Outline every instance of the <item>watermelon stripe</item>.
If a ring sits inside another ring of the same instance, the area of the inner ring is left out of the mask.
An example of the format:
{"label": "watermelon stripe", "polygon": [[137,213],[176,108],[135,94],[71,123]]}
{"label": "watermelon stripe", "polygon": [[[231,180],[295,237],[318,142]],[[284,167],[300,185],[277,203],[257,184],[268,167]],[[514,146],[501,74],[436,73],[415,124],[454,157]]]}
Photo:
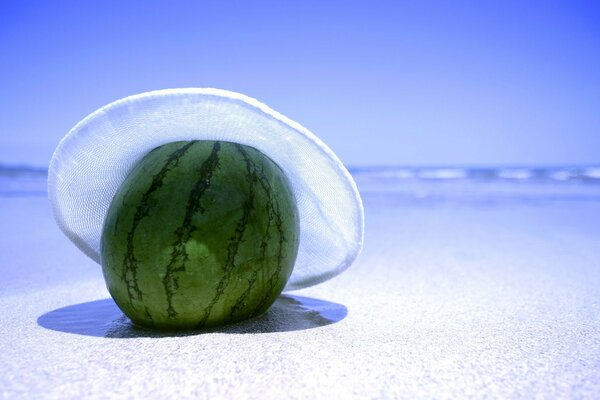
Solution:
{"label": "watermelon stripe", "polygon": [[235,259],[249,220],[251,213],[254,208],[254,197],[255,199],[253,165],[251,161],[239,144],[235,144],[236,148],[241,152],[244,157],[247,172],[246,177],[248,185],[248,194],[242,205],[242,215],[236,226],[233,237],[230,238],[225,261],[223,275],[218,284],[215,295],[207,307],[203,316],[199,322],[197,327],[203,327],[208,319],[212,310],[226,290],[230,282],[232,273],[236,266]]}
{"label": "watermelon stripe", "polygon": [[175,318],[178,314],[173,305],[173,297],[176,291],[179,287],[178,282],[177,273],[185,271],[185,265],[189,257],[186,248],[186,244],[189,240],[193,232],[196,228],[192,223],[193,216],[198,212],[204,213],[204,209],[201,204],[202,197],[210,185],[213,173],[219,164],[219,152],[222,145],[216,141],[208,158],[203,162],[198,170],[198,178],[188,198],[185,214],[182,225],[175,230],[176,239],[172,246],[171,259],[166,268],[166,273],[162,281],[165,291],[168,305],[167,310],[169,318]]}
{"label": "watermelon stripe", "polygon": [[[276,228],[279,235],[277,263],[277,267],[268,279],[267,283],[268,287],[260,301],[257,309],[261,310],[271,304],[271,294],[273,291],[275,284],[280,281],[282,268],[283,268],[284,250],[284,242],[287,241],[284,234],[282,217],[278,204],[274,204],[272,209],[273,217],[275,221]],[[272,191],[270,181],[262,173],[260,182],[263,187],[270,192]],[[280,290],[276,291],[280,293]]]}
{"label": "watermelon stripe", "polygon": [[149,309],[146,305],[144,311],[146,316],[152,325],[154,325],[154,319],[151,314]]}
{"label": "watermelon stripe", "polygon": [[[286,240],[283,229],[283,222],[278,204],[274,209],[275,221],[276,227],[279,234],[277,264],[277,268],[272,274],[267,282],[268,287],[259,303],[258,310],[262,310],[266,307],[271,304],[271,298],[275,284],[281,282],[280,277],[283,264],[284,254],[283,255],[284,247],[284,243]],[[270,185],[266,179],[265,181],[266,184]],[[280,289],[276,292],[279,293]]]}
{"label": "watermelon stripe", "polygon": [[237,313],[241,311],[245,305],[245,301],[250,294],[258,278],[259,272],[265,266],[266,254],[269,240],[272,238],[270,230],[272,225],[274,208],[273,205],[272,194],[269,187],[265,186],[262,182],[265,178],[264,173],[264,169],[261,168],[260,173],[258,177],[256,164],[243,147],[237,146],[238,151],[241,153],[245,161],[251,165],[252,169],[252,182],[261,182],[261,188],[265,191],[267,200],[265,206],[268,216],[267,225],[259,246],[260,250],[260,254],[259,258],[261,261],[257,269],[253,270],[252,274],[248,279],[248,286],[240,296],[232,308],[228,317],[224,322],[229,322],[235,319]]}
{"label": "watermelon stripe", "polygon": [[127,246],[126,253],[122,265],[121,278],[124,282],[126,287],[129,300],[132,308],[136,308],[133,303],[134,297],[141,301],[143,297],[142,292],[139,287],[137,274],[138,270],[138,262],[134,253],[134,239],[136,231],[141,221],[148,215],[151,208],[149,201],[151,195],[161,187],[165,177],[171,169],[177,166],[181,157],[187,152],[194,142],[189,142],[170,154],[161,170],[153,176],[151,185],[142,197],[136,209],[131,227],[127,234],[126,240]]}
{"label": "watermelon stripe", "polygon": [[[260,186],[265,192],[267,200],[265,206],[268,216],[267,225],[259,246],[260,250],[260,256],[261,262],[258,268],[253,271],[248,281],[248,286],[233,306],[230,314],[226,321],[227,322],[234,320],[237,313],[241,311],[245,304],[246,299],[250,294],[261,270],[265,267],[266,257],[266,253],[269,241],[272,239],[271,228],[277,211],[273,202],[273,194],[268,180],[265,175],[263,166],[258,170],[255,162],[251,159],[246,151],[240,145],[239,150],[245,159],[252,164],[253,172],[253,180],[259,182]],[[273,287],[273,275],[269,280],[270,286]],[[277,267],[278,271],[282,270],[280,262]],[[264,305],[265,299],[261,299],[260,306]],[[261,313],[262,309],[259,307],[256,311]]]}
{"label": "watermelon stripe", "polygon": [[[271,294],[273,291],[275,284],[280,281],[283,264],[284,254],[283,254],[285,238],[283,228],[283,222],[280,210],[278,204],[273,203],[271,194],[268,197],[268,204],[270,207],[268,211],[269,219],[269,227],[274,219],[279,238],[278,245],[277,267],[267,281],[267,288],[264,293],[256,308],[259,313],[271,303]],[[258,177],[258,181],[267,194],[273,193],[273,191],[269,180],[264,173],[264,166],[263,166]],[[270,234],[262,238],[266,248],[266,241],[272,238]]]}

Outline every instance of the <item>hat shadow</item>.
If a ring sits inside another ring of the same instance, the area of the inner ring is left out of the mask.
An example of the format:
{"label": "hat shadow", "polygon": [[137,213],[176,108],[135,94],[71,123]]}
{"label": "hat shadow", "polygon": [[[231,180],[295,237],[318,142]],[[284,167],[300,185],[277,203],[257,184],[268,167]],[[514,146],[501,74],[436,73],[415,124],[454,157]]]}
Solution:
{"label": "hat shadow", "polygon": [[169,331],[159,331],[135,325],[127,318],[110,298],[67,306],[50,311],[40,316],[37,320],[39,326],[51,330],[87,336],[113,338],[168,337],[189,336],[207,333],[247,334],[297,331],[316,328],[336,323],[345,318],[348,312],[344,305],[313,298],[285,294],[280,296],[267,312],[257,317],[247,320],[217,328],[177,332]]}

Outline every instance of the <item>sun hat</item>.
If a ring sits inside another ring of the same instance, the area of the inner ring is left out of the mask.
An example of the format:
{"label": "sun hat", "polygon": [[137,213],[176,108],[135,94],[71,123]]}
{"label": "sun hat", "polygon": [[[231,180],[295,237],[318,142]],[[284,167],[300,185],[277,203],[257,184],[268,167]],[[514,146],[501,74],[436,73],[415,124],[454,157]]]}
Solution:
{"label": "sun hat", "polygon": [[101,263],[100,243],[103,226],[107,211],[117,190],[136,164],[151,150],[166,143],[184,140],[218,140],[239,143],[258,149],[279,165],[289,178],[297,201],[300,220],[300,242],[295,267],[284,290],[300,289],[322,282],[340,273],[352,264],[362,248],[364,232],[364,213],[361,198],[353,179],[338,157],[318,138],[305,128],[254,99],[238,93],[212,88],[187,88],[154,91],[131,96],[111,103],[90,114],[69,131],[56,148],[49,166],[48,191],[55,219],[61,229],[77,247],[96,262]]}

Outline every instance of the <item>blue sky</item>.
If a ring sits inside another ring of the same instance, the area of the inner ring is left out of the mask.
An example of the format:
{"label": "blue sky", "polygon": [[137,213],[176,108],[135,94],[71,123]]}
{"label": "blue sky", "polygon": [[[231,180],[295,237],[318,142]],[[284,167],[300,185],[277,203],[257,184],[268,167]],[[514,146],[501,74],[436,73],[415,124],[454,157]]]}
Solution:
{"label": "blue sky", "polygon": [[60,138],[85,115],[118,98],[150,90],[175,87],[216,87],[240,92],[256,98],[304,125],[324,140],[347,165],[527,165],[600,163],[600,3],[591,1],[474,1],[470,2],[334,1],[1,1],[0,10],[0,163],[23,163],[45,166]]}

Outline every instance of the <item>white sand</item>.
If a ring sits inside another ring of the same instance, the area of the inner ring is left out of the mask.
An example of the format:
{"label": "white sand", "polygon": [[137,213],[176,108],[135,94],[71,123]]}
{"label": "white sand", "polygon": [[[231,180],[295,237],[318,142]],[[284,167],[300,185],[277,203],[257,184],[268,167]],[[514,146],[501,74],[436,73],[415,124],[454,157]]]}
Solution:
{"label": "white sand", "polygon": [[267,316],[215,332],[176,336],[162,335],[132,327],[108,298],[99,267],[80,253],[55,227],[44,198],[0,198],[0,217],[3,223],[0,235],[0,389],[4,398],[172,398],[179,397],[240,399],[249,398],[449,398],[480,397],[600,398],[600,201],[594,192],[588,196],[505,198],[498,202],[470,195],[471,202],[456,196],[429,196],[425,186],[425,196],[408,197],[365,190],[367,224],[365,248],[357,263],[338,278],[280,299]]}

